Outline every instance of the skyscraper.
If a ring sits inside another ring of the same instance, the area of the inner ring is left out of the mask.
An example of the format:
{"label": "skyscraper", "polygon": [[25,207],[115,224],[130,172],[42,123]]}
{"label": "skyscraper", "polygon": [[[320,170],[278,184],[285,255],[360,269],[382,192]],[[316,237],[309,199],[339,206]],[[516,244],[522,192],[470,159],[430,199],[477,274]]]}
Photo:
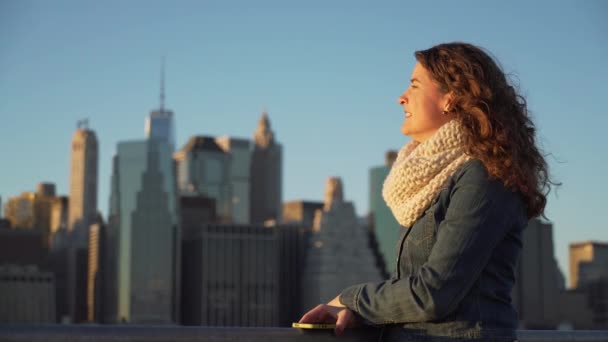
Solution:
{"label": "skyscraper", "polygon": [[78,122],[77,128],[73,135],[71,149],[70,189],[69,198],[68,221],[68,229],[74,237],[75,243],[79,246],[87,246],[87,231],[90,224],[94,222],[97,212],[98,159],[98,142],[94,131],[88,129],[88,120],[83,120]]}
{"label": "skyscraper", "polygon": [[149,116],[147,118],[145,126],[145,134],[148,139],[158,139],[168,144],[173,152],[175,145],[175,132],[173,120],[174,115],[171,110],[165,109],[164,105],[165,97],[165,83],[164,62],[164,58],[161,67],[161,76],[160,99],[160,105],[159,109],[150,112]]}
{"label": "skyscraper", "polygon": [[251,223],[262,223],[269,220],[274,220],[278,223],[281,219],[282,193],[282,146],[275,141],[274,133],[271,128],[267,113],[263,112],[254,134],[254,146],[251,167],[251,197],[250,201],[251,207]]}
{"label": "skyscraper", "polygon": [[382,190],[384,182],[391,168],[397,153],[394,151],[388,151],[385,156],[385,165],[374,167],[370,169],[370,193],[369,193],[372,229],[373,229],[380,252],[383,257],[388,273],[394,272],[396,264],[396,244],[398,240],[401,227],[386,204],[382,196]]}
{"label": "skyscraper", "polygon": [[382,280],[381,271],[376,266],[376,260],[370,247],[367,232],[360,224],[355,212],[354,205],[350,202],[344,201],[341,179],[332,177],[327,182],[323,209],[316,212],[303,272],[303,301],[304,307],[311,308],[318,304],[330,301],[346,287],[359,283]]}
{"label": "skyscraper", "polygon": [[225,223],[232,222],[232,209],[230,175],[230,156],[218,145],[213,137],[205,136],[193,136],[174,156],[177,166],[177,185],[181,195],[195,195],[207,197],[215,201],[217,219],[221,222]]}
{"label": "skyscraper", "polygon": [[104,303],[105,321],[109,323],[124,322],[142,324],[159,324],[177,322],[178,309],[176,300],[178,253],[177,245],[179,240],[176,213],[174,171],[171,147],[160,140],[152,139],[144,141],[119,142],[113,165],[109,219],[106,235],[105,289],[106,297]]}
{"label": "skyscraper", "polygon": [[91,225],[89,233],[88,250],[87,289],[87,322],[100,322],[103,318],[103,297],[104,271],[105,271],[103,263],[106,260],[103,254],[105,251],[105,225],[100,215],[97,221]]}
{"label": "skyscraper", "polygon": [[251,144],[249,140],[229,137],[218,137],[216,142],[230,158],[228,179],[230,191],[231,213],[231,218],[233,223],[242,224],[250,223],[250,173],[252,153],[251,150]]}
{"label": "skyscraper", "polygon": [[554,256],[553,236],[552,232],[553,228],[552,224],[536,218],[529,221],[527,228],[523,230],[522,241],[523,246],[516,274],[516,281],[513,291],[513,301],[518,311],[520,323],[526,328],[537,329],[555,329],[559,322],[559,304],[558,299],[560,291],[564,288],[564,281]]}

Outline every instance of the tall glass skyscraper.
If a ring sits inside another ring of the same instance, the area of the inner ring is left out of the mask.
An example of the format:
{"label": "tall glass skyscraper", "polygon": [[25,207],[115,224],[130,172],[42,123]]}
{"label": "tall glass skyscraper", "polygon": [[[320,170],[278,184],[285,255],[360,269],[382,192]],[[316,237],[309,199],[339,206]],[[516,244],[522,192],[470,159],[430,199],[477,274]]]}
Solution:
{"label": "tall glass skyscraper", "polygon": [[176,162],[177,176],[177,185],[181,195],[200,195],[215,200],[217,218],[219,222],[226,223],[232,222],[232,203],[231,199],[230,164],[230,160],[231,156],[221,148],[213,137],[207,136],[193,136],[189,140],[179,151],[174,154],[174,158]]}
{"label": "tall glass skyscraper", "polygon": [[370,171],[370,209],[372,216],[372,222],[374,231],[380,252],[383,256],[388,274],[392,274],[395,270],[396,260],[396,245],[398,240],[401,227],[386,204],[382,196],[382,187],[385,180],[396,157],[396,152],[390,150],[386,155],[385,165],[371,168]]}
{"label": "tall glass skyscraper", "polygon": [[176,298],[178,276],[178,245],[179,239],[176,213],[174,171],[171,146],[159,140],[152,139],[143,141],[119,142],[113,165],[109,219],[107,233],[107,251],[106,316],[105,321],[110,323],[123,322],[143,324],[157,324],[177,322],[176,314],[178,310]]}
{"label": "tall glass skyscraper", "polygon": [[145,130],[146,137],[149,139],[157,139],[167,143],[174,151],[175,143],[175,134],[173,120],[173,111],[162,108],[155,111],[151,111],[146,121]]}

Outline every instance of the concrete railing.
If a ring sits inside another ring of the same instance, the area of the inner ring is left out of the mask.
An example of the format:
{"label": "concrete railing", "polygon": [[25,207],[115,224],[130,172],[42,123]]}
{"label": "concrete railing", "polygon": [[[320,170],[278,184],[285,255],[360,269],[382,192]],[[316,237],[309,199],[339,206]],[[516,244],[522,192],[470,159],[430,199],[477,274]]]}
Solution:
{"label": "concrete railing", "polygon": [[[205,342],[214,342],[218,341],[227,342],[275,342],[279,341],[298,342],[310,342],[341,341],[346,342],[377,341],[379,337],[379,330],[373,329],[348,329],[342,337],[335,337],[332,331],[303,331],[298,329],[284,328],[191,327],[173,326],[143,326],[121,325],[117,326],[93,325],[0,325],[0,342],[56,342],[60,341],[81,342]],[[608,331],[549,331],[521,330],[517,334],[519,342],[587,342],[608,341]]]}

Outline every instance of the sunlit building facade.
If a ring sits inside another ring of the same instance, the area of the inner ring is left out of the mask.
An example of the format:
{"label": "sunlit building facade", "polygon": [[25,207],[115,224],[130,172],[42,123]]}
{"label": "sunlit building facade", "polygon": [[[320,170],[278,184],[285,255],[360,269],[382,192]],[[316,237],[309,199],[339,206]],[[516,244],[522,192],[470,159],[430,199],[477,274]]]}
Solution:
{"label": "sunlit building facade", "polygon": [[602,278],[608,278],[608,243],[595,241],[588,241],[584,242],[570,243],[570,288],[576,288],[596,279]]}
{"label": "sunlit building facade", "polygon": [[73,135],[71,147],[70,184],[68,219],[68,229],[74,237],[74,242],[80,247],[86,247],[88,227],[95,220],[97,213],[98,162],[98,143],[95,132],[87,128],[89,124],[85,121],[79,123],[78,127]]}

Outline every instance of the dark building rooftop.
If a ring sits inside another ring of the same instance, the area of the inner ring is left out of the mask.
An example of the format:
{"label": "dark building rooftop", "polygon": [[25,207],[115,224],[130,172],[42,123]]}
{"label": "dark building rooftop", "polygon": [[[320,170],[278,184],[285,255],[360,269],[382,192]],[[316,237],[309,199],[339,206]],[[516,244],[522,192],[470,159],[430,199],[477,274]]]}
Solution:
{"label": "dark building rooftop", "polygon": [[224,153],[224,152],[216,142],[214,137],[208,136],[195,136],[190,138],[186,144],[182,147],[181,151],[201,150],[208,151],[212,151]]}

